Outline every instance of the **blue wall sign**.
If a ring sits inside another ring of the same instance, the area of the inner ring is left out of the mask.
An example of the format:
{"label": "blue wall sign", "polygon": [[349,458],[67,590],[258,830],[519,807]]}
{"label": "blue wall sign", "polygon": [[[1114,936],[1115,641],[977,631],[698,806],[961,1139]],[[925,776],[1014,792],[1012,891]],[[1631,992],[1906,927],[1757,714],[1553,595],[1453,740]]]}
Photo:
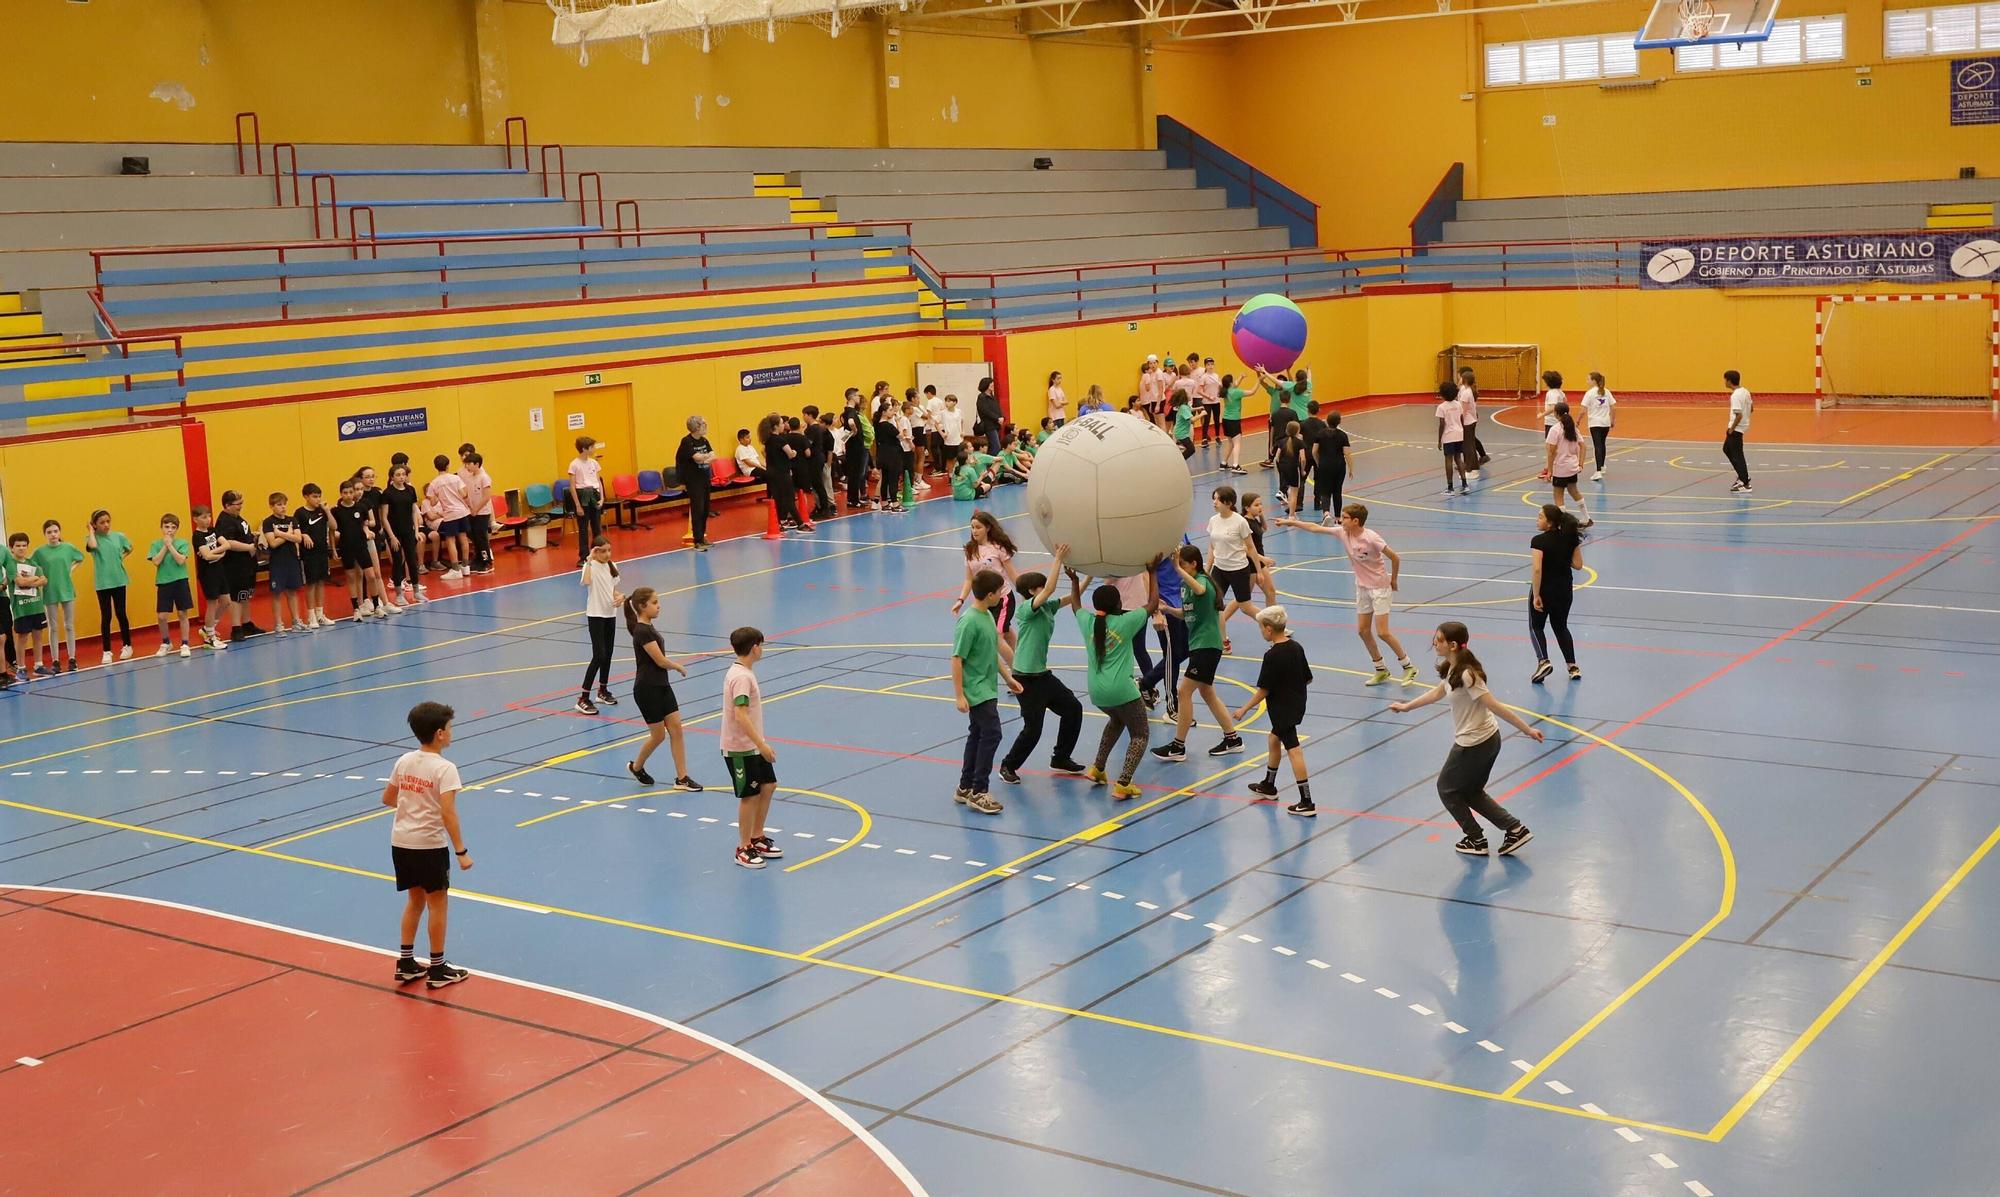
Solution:
{"label": "blue wall sign", "polygon": [[1641,248],[1642,288],[1683,289],[1706,287],[1833,286],[1874,282],[1928,284],[1988,279],[2000,272],[2000,244],[1990,232],[1952,233],[1913,232],[1897,234],[1847,234],[1713,238],[1647,243]]}
{"label": "blue wall sign", "polygon": [[1949,79],[1949,103],[1950,125],[2000,124],[2000,56],[1951,60]]}
{"label": "blue wall sign", "polygon": [[740,389],[745,392],[779,387],[797,386],[802,384],[802,365],[788,365],[740,371]]}
{"label": "blue wall sign", "polygon": [[337,417],[338,439],[342,441],[428,431],[427,409],[420,407]]}

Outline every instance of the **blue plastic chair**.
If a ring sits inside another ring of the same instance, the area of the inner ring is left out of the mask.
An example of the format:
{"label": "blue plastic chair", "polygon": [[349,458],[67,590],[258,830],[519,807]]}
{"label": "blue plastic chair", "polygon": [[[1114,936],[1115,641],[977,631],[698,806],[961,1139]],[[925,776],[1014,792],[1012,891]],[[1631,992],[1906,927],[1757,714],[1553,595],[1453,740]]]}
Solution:
{"label": "blue plastic chair", "polygon": [[556,500],[551,487],[547,484],[535,483],[526,487],[523,497],[528,511],[536,515],[547,515],[560,511],[561,503]]}

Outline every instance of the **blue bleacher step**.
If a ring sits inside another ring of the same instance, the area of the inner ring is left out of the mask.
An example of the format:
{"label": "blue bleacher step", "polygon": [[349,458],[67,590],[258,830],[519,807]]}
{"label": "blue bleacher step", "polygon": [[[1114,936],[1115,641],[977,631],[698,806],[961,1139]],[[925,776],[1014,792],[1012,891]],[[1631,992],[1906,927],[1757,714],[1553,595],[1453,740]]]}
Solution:
{"label": "blue bleacher step", "polygon": [[336,169],[330,170],[301,168],[298,173],[308,175],[325,175],[335,177],[411,176],[477,176],[525,174],[531,173],[525,168],[394,168],[372,169]]}
{"label": "blue bleacher step", "polygon": [[565,197],[522,196],[518,197],[480,198],[458,197],[338,201],[334,206],[341,208],[367,207],[376,208],[401,208],[412,207],[566,203],[571,201]]}
{"label": "blue bleacher step", "polygon": [[605,231],[601,225],[560,226],[501,228],[470,228],[382,233],[373,238],[378,241],[455,239],[478,237],[510,237],[553,234],[598,233]]}

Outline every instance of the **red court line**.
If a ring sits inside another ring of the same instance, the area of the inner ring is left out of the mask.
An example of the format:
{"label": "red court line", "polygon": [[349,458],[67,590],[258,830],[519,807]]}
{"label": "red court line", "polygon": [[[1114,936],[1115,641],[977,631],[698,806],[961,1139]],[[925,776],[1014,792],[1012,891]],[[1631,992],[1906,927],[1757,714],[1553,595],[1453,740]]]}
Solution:
{"label": "red court line", "polygon": [[[2000,522],[2000,515],[1980,520],[1944,542],[1858,589],[1842,600],[1834,602],[1785,631],[1735,658],[1711,673],[1685,687],[1614,729],[1600,735],[1600,740],[1612,740],[1666,710],[1683,699],[1784,643],[1819,621],[1859,600],[1863,596],[1884,586],[1920,565],[1944,553],[1959,543]],[[1601,747],[1598,739],[1588,744],[1516,785],[1497,797],[1497,801],[1504,801]]]}
{"label": "red court line", "polygon": [[[36,999],[9,1038],[41,1062],[7,1069],[11,1116],[0,1122],[0,1156],[13,1162],[8,1180],[26,1192],[212,1192],[216,1161],[226,1160],[230,1183],[246,1191],[292,1192],[329,1181],[341,1192],[409,1191],[451,1182],[495,1192],[573,1192],[579,1180],[623,1190],[667,1175],[707,1178],[724,1162],[737,1192],[805,1175],[810,1192],[854,1196],[916,1190],[861,1128],[793,1080],[698,1033],[605,1003],[491,976],[436,993],[390,985],[387,953],[202,910],[118,895],[74,892],[20,907],[0,925],[7,958],[39,979]],[[89,960],[102,976],[75,967]]]}

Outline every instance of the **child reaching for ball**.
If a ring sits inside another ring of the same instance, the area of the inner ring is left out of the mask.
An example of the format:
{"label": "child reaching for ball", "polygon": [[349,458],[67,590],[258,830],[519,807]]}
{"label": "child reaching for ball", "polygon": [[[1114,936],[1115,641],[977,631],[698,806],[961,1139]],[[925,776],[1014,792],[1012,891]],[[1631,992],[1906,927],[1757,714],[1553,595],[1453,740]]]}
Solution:
{"label": "child reaching for ball", "polygon": [[1148,748],[1148,715],[1135,679],[1133,645],[1137,638],[1144,635],[1159,601],[1154,569],[1157,559],[1146,570],[1147,604],[1143,610],[1125,611],[1117,585],[1099,585],[1092,593],[1089,610],[1082,605],[1081,580],[1072,574],[1072,600],[1078,607],[1077,619],[1084,639],[1090,699],[1108,718],[1093,765],[1086,773],[1093,786],[1106,784],[1109,755],[1122,732],[1128,739],[1124,763],[1111,794],[1115,802],[1137,797],[1142,791],[1131,781]]}
{"label": "child reaching for ball", "polygon": [[[1018,771],[1039,743],[1046,713],[1053,710],[1060,722],[1050,768],[1061,773],[1080,774],[1086,768],[1072,758],[1081,731],[1082,707],[1073,693],[1048,667],[1047,654],[1058,608],[1076,603],[1082,585],[1073,572],[1065,569],[1069,546],[1059,543],[1047,575],[1034,572],[1018,575],[1015,586],[1021,602],[1016,622],[1018,639],[1011,664],[1014,678],[1020,684],[1021,729],[999,766],[999,777],[1010,784],[1021,784]],[[1054,598],[1058,577],[1066,572],[1072,581],[1072,598],[1058,601]]]}
{"label": "child reaching for ball", "polygon": [[1181,608],[1187,629],[1187,663],[1179,681],[1175,738],[1154,752],[1156,758],[1177,762],[1186,760],[1186,739],[1193,720],[1192,696],[1198,691],[1216,719],[1224,738],[1207,752],[1212,758],[1240,753],[1244,746],[1231,714],[1213,687],[1222,652],[1217,585],[1203,573],[1201,552],[1192,545],[1183,545],[1172,559],[1182,582]]}
{"label": "child reaching for ball", "polygon": [[1233,717],[1240,723],[1259,702],[1264,702],[1271,729],[1267,738],[1267,763],[1264,777],[1248,787],[1251,793],[1274,800],[1279,796],[1276,780],[1281,749],[1289,759],[1300,797],[1286,808],[1289,813],[1310,818],[1316,815],[1297,729],[1306,712],[1307,693],[1312,676],[1305,650],[1288,632],[1288,614],[1282,606],[1271,606],[1260,611],[1256,619],[1261,634],[1268,645],[1254,691]]}
{"label": "child reaching for ball", "polygon": [[1374,675],[1363,684],[1371,686],[1384,684],[1391,679],[1376,642],[1378,636],[1395,654],[1406,685],[1417,681],[1417,670],[1390,629],[1390,615],[1394,592],[1399,588],[1400,558],[1378,533],[1365,527],[1369,509],[1360,503],[1350,503],[1343,508],[1338,526],[1325,527],[1290,518],[1278,519],[1276,525],[1339,538],[1347,552],[1356,583],[1357,631],[1374,664]]}
{"label": "child reaching for ball", "polygon": [[1227,629],[1229,618],[1240,609],[1255,618],[1259,608],[1251,602],[1251,582],[1255,571],[1251,557],[1252,527],[1237,510],[1237,492],[1233,486],[1217,486],[1211,495],[1214,512],[1207,524],[1210,547],[1209,569],[1220,599],[1224,604],[1220,621],[1224,653],[1230,651]]}

